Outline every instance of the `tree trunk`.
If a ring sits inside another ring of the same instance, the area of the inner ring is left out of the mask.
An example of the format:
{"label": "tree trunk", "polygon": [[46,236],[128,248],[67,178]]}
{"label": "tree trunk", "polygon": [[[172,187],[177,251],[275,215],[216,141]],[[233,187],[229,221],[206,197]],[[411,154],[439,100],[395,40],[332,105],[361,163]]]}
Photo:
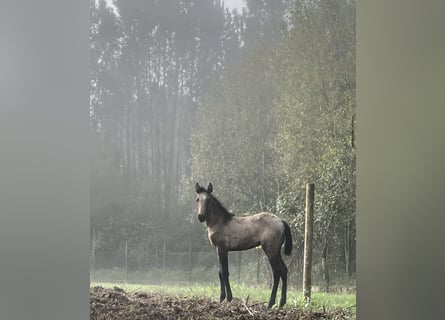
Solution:
{"label": "tree trunk", "polygon": [[238,276],[237,274],[238,278],[238,282],[240,285],[241,281],[241,272],[242,262],[241,264],[242,260],[241,251],[238,251]]}
{"label": "tree trunk", "polygon": [[328,267],[327,263],[327,259],[328,249],[327,242],[325,242],[325,245],[322,252],[322,258],[321,263],[322,261],[323,278],[325,285],[324,290],[326,293],[329,292],[329,287],[330,281]]}
{"label": "tree trunk", "polygon": [[304,297],[306,301],[310,301],[311,295],[311,282],[312,260],[312,253],[313,231],[314,195],[314,184],[306,184],[306,211],[305,230],[304,253],[304,258],[303,281],[303,291]]}
{"label": "tree trunk", "polygon": [[259,285],[259,281],[260,267],[260,254],[261,254],[259,249],[258,248],[256,249],[257,253],[257,260],[256,277],[256,281],[257,285]]}
{"label": "tree trunk", "polygon": [[192,281],[192,269],[193,265],[192,252],[192,237],[193,236],[189,235],[189,274],[188,276],[190,284]]}
{"label": "tree trunk", "polygon": [[92,246],[91,251],[92,249],[91,257],[91,261],[92,267],[91,265],[92,271],[92,277],[94,281],[95,273],[95,256],[96,238],[96,233],[94,229],[93,229]]}
{"label": "tree trunk", "polygon": [[350,223],[349,220],[345,231],[344,255],[345,261],[345,272],[348,279],[349,279],[351,275],[350,268]]}
{"label": "tree trunk", "polygon": [[128,277],[128,241],[126,241],[125,244],[125,283],[127,283]]}

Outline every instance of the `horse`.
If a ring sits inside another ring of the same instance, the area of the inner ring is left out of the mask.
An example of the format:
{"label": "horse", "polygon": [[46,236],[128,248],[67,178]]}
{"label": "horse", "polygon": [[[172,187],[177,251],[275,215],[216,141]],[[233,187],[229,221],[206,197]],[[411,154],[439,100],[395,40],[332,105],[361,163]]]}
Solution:
{"label": "horse", "polygon": [[275,303],[276,295],[280,278],[282,282],[281,300],[279,305],[280,309],[286,302],[287,282],[287,276],[288,270],[281,256],[281,248],[284,241],[284,253],[289,256],[292,251],[292,236],[288,223],[270,212],[261,212],[253,215],[241,217],[229,212],[212,194],[213,190],[213,186],[210,182],[207,189],[196,183],[195,187],[197,195],[196,200],[198,204],[198,219],[201,223],[205,222],[207,226],[208,236],[210,242],[216,249],[219,261],[220,297],[220,302],[224,301],[226,297],[230,303],[233,297],[229,281],[228,258],[228,252],[246,250],[262,245],[261,246],[267,257],[273,272],[273,284],[268,306],[270,309]]}

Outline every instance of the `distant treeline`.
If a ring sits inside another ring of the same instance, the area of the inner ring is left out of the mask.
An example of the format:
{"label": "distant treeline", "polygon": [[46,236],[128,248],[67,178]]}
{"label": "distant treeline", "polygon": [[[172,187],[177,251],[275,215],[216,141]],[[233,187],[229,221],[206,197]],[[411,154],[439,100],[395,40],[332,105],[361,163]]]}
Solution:
{"label": "distant treeline", "polygon": [[[295,251],[292,258],[298,273],[301,267],[304,224],[304,187],[307,182],[315,183],[314,268],[329,286],[329,276],[341,274],[350,279],[355,273],[356,214],[355,69],[355,0],[247,0],[243,13],[225,9],[222,1],[155,1],[115,0],[112,8],[103,0],[91,0],[91,36],[90,116],[93,145],[91,172],[91,247],[97,261],[108,262],[100,268],[112,268],[114,262],[111,258],[127,244],[132,249],[128,253],[128,269],[145,270],[151,267],[150,257],[161,255],[164,242],[170,249],[187,252],[191,240],[195,249],[209,245],[203,226],[196,219],[194,184],[213,182],[215,196],[233,213],[240,215],[268,210],[288,220],[293,230]],[[209,268],[217,262],[208,260]]]}

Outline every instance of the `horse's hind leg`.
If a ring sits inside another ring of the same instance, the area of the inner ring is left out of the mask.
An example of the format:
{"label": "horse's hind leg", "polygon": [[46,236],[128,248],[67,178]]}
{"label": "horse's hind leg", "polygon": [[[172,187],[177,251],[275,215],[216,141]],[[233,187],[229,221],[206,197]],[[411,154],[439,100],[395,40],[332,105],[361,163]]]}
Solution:
{"label": "horse's hind leg", "polygon": [[269,257],[268,255],[269,260],[273,273],[273,283],[272,290],[269,302],[268,304],[268,308],[271,308],[275,303],[277,290],[279,282],[280,276],[280,270],[278,261],[276,257],[277,256]]}
{"label": "horse's hind leg", "polygon": [[271,294],[270,299],[268,304],[268,308],[271,308],[275,303],[277,290],[279,282],[280,276],[278,271],[274,269],[273,274],[273,285]]}
{"label": "horse's hind leg", "polygon": [[287,277],[288,271],[287,267],[284,262],[280,254],[279,259],[280,272],[282,281],[282,288],[280,304],[280,308],[286,303],[287,287]]}

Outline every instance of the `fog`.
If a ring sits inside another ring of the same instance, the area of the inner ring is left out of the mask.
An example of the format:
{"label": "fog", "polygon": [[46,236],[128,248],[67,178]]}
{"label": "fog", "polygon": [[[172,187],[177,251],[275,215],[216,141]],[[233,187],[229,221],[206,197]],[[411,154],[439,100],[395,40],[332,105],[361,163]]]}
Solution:
{"label": "fog", "polygon": [[242,12],[242,10],[246,5],[244,0],[225,0],[224,3],[224,5],[228,8],[232,10],[236,9],[238,12]]}
{"label": "fog", "polygon": [[[289,221],[294,237],[294,255],[289,259],[291,286],[301,282],[302,260],[302,241],[305,183],[314,182],[317,190],[316,247],[314,254],[315,284],[350,283],[355,280],[355,2],[338,0],[333,2],[274,0],[252,1],[153,1],[91,1],[90,55],[91,59],[90,92],[90,122],[93,150],[91,161],[91,248],[90,261],[91,281],[124,281],[138,283],[161,283],[216,282],[218,265],[215,250],[208,241],[205,225],[197,220],[194,185],[197,181],[205,185],[212,181],[215,195],[233,214],[242,215],[270,211]],[[261,248],[229,254],[229,267],[234,281],[256,284],[270,284],[270,270]]]}

